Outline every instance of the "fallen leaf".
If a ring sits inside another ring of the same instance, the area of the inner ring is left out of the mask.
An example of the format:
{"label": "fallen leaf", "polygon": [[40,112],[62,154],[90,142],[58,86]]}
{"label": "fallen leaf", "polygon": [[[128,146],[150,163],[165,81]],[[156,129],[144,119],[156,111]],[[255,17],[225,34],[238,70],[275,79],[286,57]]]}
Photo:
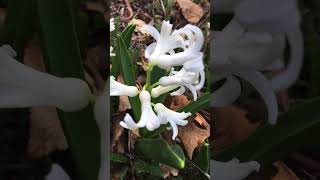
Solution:
{"label": "fallen leaf", "polygon": [[280,161],[278,161],[274,163],[274,165],[278,170],[277,174],[270,180],[300,180],[300,179],[286,164]]}
{"label": "fallen leaf", "polygon": [[[128,96],[119,96],[119,104],[118,108],[120,112],[123,112],[129,109],[131,109],[131,106]],[[124,84],[124,80],[122,75],[119,75],[117,79],[118,82]]]}
{"label": "fallen leaf", "polygon": [[182,11],[183,16],[189,21],[187,22],[194,23],[198,23],[203,16],[204,15],[204,11],[202,7],[196,4],[190,0],[177,0],[177,2],[179,5]]}
{"label": "fallen leaf", "polygon": [[[30,119],[29,137],[27,151],[29,156],[36,158],[45,156],[56,150],[64,150],[68,148],[67,142],[62,128],[59,119],[57,112],[55,107],[35,107],[31,108]],[[43,56],[41,50],[40,43],[37,38],[35,38],[28,42],[24,52],[24,56],[23,60],[25,64],[32,68],[45,73],[45,65],[43,61]]]}
{"label": "fallen leaf", "polygon": [[171,175],[176,177],[177,175],[178,177],[179,170],[170,166],[163,164],[160,163],[160,168],[163,174],[163,178],[165,179],[169,177]]}
{"label": "fallen leaf", "polygon": [[180,96],[175,96],[171,97],[172,99],[171,98],[170,108],[171,110],[176,111],[186,106],[190,103],[190,100],[186,97],[188,96],[182,95]]}
{"label": "fallen leaf", "polygon": [[238,143],[245,139],[254,132],[256,131],[260,124],[259,122],[250,122],[247,116],[247,112],[239,107],[233,106],[227,106],[229,107],[217,108],[212,108],[211,110],[213,115],[213,121],[214,123],[212,135],[213,135],[213,143],[215,154],[229,147],[234,144]]}
{"label": "fallen leaf", "polygon": [[136,25],[136,27],[135,31],[140,32],[143,34],[149,34],[148,32],[142,29],[142,27],[146,24],[143,20],[139,19],[136,19],[134,18],[127,24],[132,25]]}
{"label": "fallen leaf", "polygon": [[56,109],[53,107],[35,107],[31,109],[30,120],[30,129],[29,133],[30,137],[28,143],[28,154],[30,157],[37,158],[45,156],[56,150],[66,150],[68,147],[67,142],[62,129],[60,123]]}
{"label": "fallen leaf", "polygon": [[[184,146],[188,156],[191,161],[192,157],[192,156],[195,149],[203,144],[206,139],[210,136],[210,127],[209,125],[199,113],[195,113],[197,114],[189,119],[188,125],[179,127],[179,131],[178,135],[180,138]],[[198,122],[202,122],[204,129],[198,127],[194,124]]]}

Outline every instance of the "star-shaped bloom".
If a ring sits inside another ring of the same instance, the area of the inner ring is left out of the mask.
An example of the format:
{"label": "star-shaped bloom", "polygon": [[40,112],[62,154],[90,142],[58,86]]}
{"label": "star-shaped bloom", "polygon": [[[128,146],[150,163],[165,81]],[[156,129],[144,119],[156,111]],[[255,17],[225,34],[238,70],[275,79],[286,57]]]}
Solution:
{"label": "star-shaped bloom", "polygon": [[191,116],[191,113],[187,113],[183,112],[179,113],[171,110],[167,108],[162,104],[161,103],[157,103],[154,108],[161,122],[161,124],[165,124],[169,122],[172,128],[173,132],[172,139],[175,140],[178,134],[178,129],[177,125],[183,126],[187,125],[188,121],[186,120],[185,119],[190,116]]}
{"label": "star-shaped bloom", "polygon": [[232,159],[231,161],[225,162],[221,162],[213,160],[211,160],[210,165],[210,173],[214,180],[240,180],[244,179],[253,172],[256,171],[258,172],[260,168],[260,164],[258,162],[254,161],[240,163],[238,159]]}
{"label": "star-shaped bloom", "polygon": [[15,60],[16,53],[9,45],[4,45],[0,47],[0,99],[0,108],[20,108],[38,106],[54,106],[64,111],[76,111],[86,107],[90,100],[91,91],[86,82],[75,78],[61,78],[45,73],[40,72],[29,67]]}
{"label": "star-shaped bloom", "polygon": [[128,96],[133,97],[138,95],[139,91],[136,86],[130,86],[120,83],[116,81],[114,76],[110,76],[110,96]]}

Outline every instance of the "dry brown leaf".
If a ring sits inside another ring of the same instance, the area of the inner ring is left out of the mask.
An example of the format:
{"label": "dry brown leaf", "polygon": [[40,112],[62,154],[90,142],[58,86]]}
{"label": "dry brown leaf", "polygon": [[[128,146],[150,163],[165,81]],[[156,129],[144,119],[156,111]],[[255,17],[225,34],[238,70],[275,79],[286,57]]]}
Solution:
{"label": "dry brown leaf", "polygon": [[187,22],[194,23],[198,23],[203,16],[204,15],[204,11],[202,7],[196,4],[190,0],[177,0],[178,3],[182,11],[183,16],[189,21]]}
{"label": "dry brown leaf", "polygon": [[[183,144],[190,160],[192,159],[192,156],[195,149],[203,144],[206,139],[210,136],[210,127],[209,125],[202,116],[198,113],[196,113],[196,117],[192,116],[194,117],[189,118],[189,121],[187,125],[179,127],[179,131],[178,136],[180,137]],[[206,129],[199,128],[194,124],[198,122],[202,122],[203,126]]]}
{"label": "dry brown leaf", "polygon": [[[119,104],[118,108],[120,112],[123,112],[129,109],[131,109],[131,106],[128,96],[119,96]],[[122,75],[119,75],[117,79],[118,82],[124,84],[124,80]]]}
{"label": "dry brown leaf", "polygon": [[56,150],[64,150],[68,148],[67,142],[62,129],[60,123],[56,109],[53,107],[36,107],[31,109],[30,120],[30,131],[29,133],[30,137],[28,143],[28,155],[31,157],[37,158],[45,156]]}
{"label": "dry brown leaf", "polygon": [[227,106],[229,107],[217,108],[212,108],[211,111],[212,111],[214,124],[213,129],[213,145],[216,152],[222,151],[224,149],[245,139],[255,131],[259,127],[260,123],[258,122],[253,123],[246,117],[247,113],[246,111],[235,106]]}
{"label": "dry brown leaf", "polygon": [[[56,150],[65,150],[68,146],[62,129],[60,123],[56,109],[53,107],[36,107],[31,109],[30,120],[30,128],[29,133],[30,137],[28,143],[28,155],[31,157],[43,157]],[[43,58],[39,41],[36,38],[28,42],[24,52],[24,56],[23,60],[25,64],[39,71],[45,72],[45,65],[43,61]]]}
{"label": "dry brown leaf", "polygon": [[164,179],[168,178],[171,174],[173,176],[178,176],[179,170],[172,167],[164,164],[160,164],[160,168],[164,176]]}
{"label": "dry brown leaf", "polygon": [[300,180],[300,179],[286,164],[280,161],[278,161],[273,164],[275,165],[278,170],[277,174],[270,180]]}
{"label": "dry brown leaf", "polygon": [[182,95],[180,96],[175,96],[171,97],[172,99],[170,106],[170,109],[174,111],[176,111],[184,107],[190,103],[190,100],[186,97],[188,96]]}

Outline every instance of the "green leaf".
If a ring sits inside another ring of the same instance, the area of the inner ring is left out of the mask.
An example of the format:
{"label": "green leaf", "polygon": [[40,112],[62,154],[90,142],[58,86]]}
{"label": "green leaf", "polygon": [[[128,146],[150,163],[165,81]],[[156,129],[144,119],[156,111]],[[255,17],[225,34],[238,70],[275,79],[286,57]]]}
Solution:
{"label": "green leaf", "polygon": [[210,99],[210,94],[205,94],[203,95],[196,100],[198,101],[194,101],[189,104],[183,108],[177,111],[182,112],[191,112],[193,114],[205,108],[208,108],[209,107]]}
{"label": "green leaf", "polygon": [[320,129],[320,113],[319,109],[320,105],[320,98],[317,98],[297,106],[288,112],[279,117],[278,122],[275,126],[267,125],[259,129],[251,136],[246,140],[213,158],[222,161],[227,161],[233,158],[237,158],[241,161],[257,160],[262,166],[269,166],[273,162],[282,158],[294,151],[304,148],[320,148],[320,144],[315,137],[318,137]]}
{"label": "green leaf", "polygon": [[[62,77],[72,77],[84,79],[84,72],[75,28],[75,24],[72,9],[72,2],[69,0],[37,0],[39,24],[42,43],[46,55],[45,60],[48,66],[48,71],[53,74]],[[100,165],[100,139],[99,130],[94,119],[92,105],[90,105],[79,112],[71,113],[67,113],[59,111],[59,115],[70,150],[72,154],[73,164],[77,176],[72,179],[89,180],[97,179],[98,172]]]}
{"label": "green leaf", "polygon": [[111,161],[119,163],[127,163],[129,161],[127,157],[121,154],[112,153],[111,156]]}
{"label": "green leaf", "polygon": [[121,37],[122,37],[127,48],[131,47],[130,46],[131,39],[133,34],[136,27],[136,25],[130,25],[129,26],[128,25],[122,34],[121,33]]}
{"label": "green leaf", "polygon": [[3,25],[1,28],[1,39],[3,43],[7,43],[13,46],[13,48],[17,51],[19,60],[23,55],[23,50],[27,42],[27,41],[31,39],[35,30],[36,16],[36,0],[10,0],[8,4],[7,10],[7,14]]}
{"label": "green leaf", "polygon": [[[115,77],[119,75],[122,70],[121,58],[119,52],[120,54],[120,46],[118,42],[117,44],[118,46],[116,52],[116,56],[113,61],[112,64],[111,74],[115,76]],[[121,32],[121,38],[123,39],[125,46],[127,50],[129,49],[132,36],[136,26],[134,25],[129,25],[129,27],[128,25],[122,34]]]}
{"label": "green leaf", "polygon": [[170,146],[169,144],[162,139],[139,139],[136,144],[136,147],[138,151],[142,152],[145,157],[156,161],[179,169],[183,169],[185,165],[185,157],[182,149],[177,145]]}
{"label": "green leaf", "polygon": [[137,174],[149,174],[154,176],[163,178],[164,176],[158,163],[148,163],[141,161],[136,161],[133,163],[133,167]]}
{"label": "green leaf", "polygon": [[[124,41],[122,37],[118,37],[117,39],[117,43],[119,47],[119,52],[117,52],[119,55],[121,61],[122,69],[122,73],[124,78],[125,84],[131,86],[135,86],[136,84],[136,77],[135,72],[133,66],[132,60],[129,53]],[[130,99],[131,106],[133,110],[135,117],[135,119],[139,119],[140,118],[141,110],[141,104],[138,96],[134,97],[130,97],[129,99]]]}
{"label": "green leaf", "polygon": [[194,155],[193,160],[194,164],[198,166],[200,168],[205,172],[207,172],[209,171],[210,157],[210,148],[208,143],[204,143],[200,149],[200,150],[194,152]]}

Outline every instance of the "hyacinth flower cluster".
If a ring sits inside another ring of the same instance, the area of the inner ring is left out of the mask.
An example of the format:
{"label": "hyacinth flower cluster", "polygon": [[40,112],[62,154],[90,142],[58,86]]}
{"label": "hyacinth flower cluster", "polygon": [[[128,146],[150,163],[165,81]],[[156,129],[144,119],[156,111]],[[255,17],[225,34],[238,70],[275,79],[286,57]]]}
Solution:
{"label": "hyacinth flower cluster", "polygon": [[205,78],[205,74],[203,60],[203,54],[201,51],[204,41],[204,37],[201,29],[193,25],[187,25],[180,29],[172,31],[173,25],[166,21],[163,21],[160,33],[154,26],[146,25],[142,27],[144,31],[148,33],[157,41],[147,46],[145,50],[145,57],[148,61],[147,68],[147,76],[149,76],[155,65],[162,69],[166,70],[169,74],[160,78],[159,81],[152,85],[147,81],[142,90],[140,90],[135,86],[130,86],[117,82],[114,76],[110,76],[110,96],[127,96],[132,97],[139,96],[141,104],[141,116],[138,122],[135,122],[132,117],[128,114],[124,117],[124,120],[120,122],[121,126],[131,130],[145,127],[148,131],[153,131],[161,126],[160,125],[169,123],[171,125],[173,132],[172,139],[175,140],[178,134],[178,126],[185,126],[189,122],[185,119],[192,115],[188,112],[181,112],[181,113],[171,110],[161,103],[154,104],[151,102],[152,98],[156,98],[163,94],[168,93],[172,96],[178,96],[184,94],[188,90],[192,93],[193,99],[195,102],[198,96],[197,92],[204,86]]}
{"label": "hyacinth flower cluster", "polygon": [[[281,1],[271,0],[267,1],[259,0],[245,0],[241,1],[229,0],[216,0],[213,13],[218,14],[223,14],[228,13],[234,15],[232,20],[220,31],[214,31],[211,47],[212,60],[211,65],[212,69],[213,83],[225,79],[224,84],[212,93],[211,105],[214,107],[221,107],[232,104],[241,94],[241,86],[238,78],[242,79],[250,83],[259,93],[264,100],[268,111],[268,122],[271,124],[276,124],[278,113],[278,106],[275,93],[291,86],[297,79],[302,65],[303,57],[303,40],[301,31],[299,26],[300,22],[300,14],[296,0],[285,0]],[[241,163],[235,159],[228,162],[211,161],[211,172],[214,179],[233,180],[238,180],[243,179],[253,171],[258,171],[260,166],[256,161]],[[269,71],[280,71],[280,73],[272,77],[267,77],[264,73]],[[289,49],[289,59],[285,60],[285,49]]]}

